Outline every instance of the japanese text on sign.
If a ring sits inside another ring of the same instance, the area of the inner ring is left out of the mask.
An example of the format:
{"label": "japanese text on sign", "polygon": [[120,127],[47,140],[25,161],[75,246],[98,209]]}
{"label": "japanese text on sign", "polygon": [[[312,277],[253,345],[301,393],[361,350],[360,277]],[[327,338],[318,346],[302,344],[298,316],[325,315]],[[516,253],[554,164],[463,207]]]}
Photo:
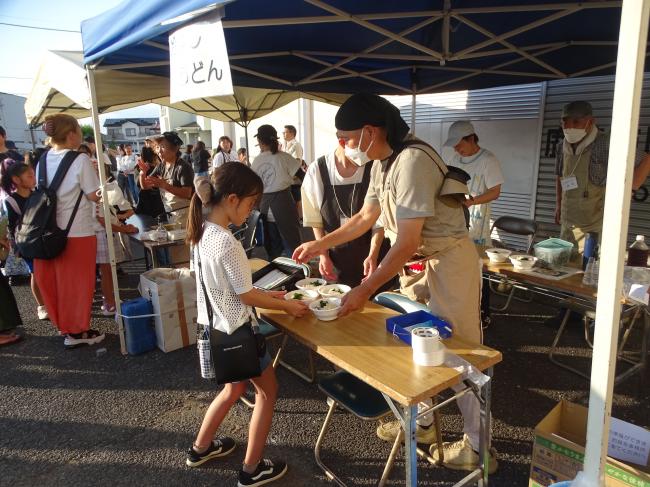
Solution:
{"label": "japanese text on sign", "polygon": [[221,20],[195,23],[179,29],[169,36],[170,58],[170,98],[172,103],[200,98],[229,95],[233,94],[232,81],[224,35]]}

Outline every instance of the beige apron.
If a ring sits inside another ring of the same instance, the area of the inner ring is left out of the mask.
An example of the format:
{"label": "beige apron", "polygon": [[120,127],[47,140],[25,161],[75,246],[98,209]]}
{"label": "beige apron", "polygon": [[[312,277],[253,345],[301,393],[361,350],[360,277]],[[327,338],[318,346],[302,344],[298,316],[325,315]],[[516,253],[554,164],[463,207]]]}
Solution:
{"label": "beige apron", "polygon": [[593,144],[584,150],[581,155],[570,154],[566,151],[564,152],[563,177],[576,176],[578,187],[574,189],[562,192],[561,215],[561,231],[560,238],[576,245],[577,253],[582,257],[586,233],[597,232],[600,240],[602,232],[603,215],[605,194],[605,186],[596,186],[589,180],[589,166]]}
{"label": "beige apron", "polygon": [[[179,197],[161,188],[160,193],[166,210],[172,213],[168,216],[168,222],[176,224],[183,229],[187,228],[187,223],[189,211],[190,200]],[[179,264],[183,264],[189,266],[190,255],[189,246],[185,245],[183,246],[174,246],[169,249],[172,266]],[[165,178],[169,184],[173,186],[173,178]]]}
{"label": "beige apron", "polygon": [[[482,330],[480,322],[480,299],[481,275],[479,257],[469,236],[459,238],[451,237],[423,238],[417,253],[424,256],[425,270],[416,274],[409,274],[405,271],[400,272],[400,292],[413,300],[425,303],[435,315],[451,323],[454,329],[454,334],[465,340],[476,343],[482,343]],[[379,197],[386,234],[394,246],[397,235],[396,205],[390,190],[384,189]],[[392,173],[397,164],[393,164],[389,170],[386,180],[390,182]]]}

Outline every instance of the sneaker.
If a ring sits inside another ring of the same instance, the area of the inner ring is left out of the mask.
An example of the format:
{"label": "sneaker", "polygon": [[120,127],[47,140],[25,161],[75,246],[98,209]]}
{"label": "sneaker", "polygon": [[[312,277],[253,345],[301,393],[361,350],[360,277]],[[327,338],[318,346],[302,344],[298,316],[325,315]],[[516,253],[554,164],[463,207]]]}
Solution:
{"label": "sneaker", "polygon": [[115,315],[116,311],[116,306],[114,305],[103,304],[101,307],[102,314],[105,316],[111,316]]}
{"label": "sneaker", "polygon": [[49,316],[45,306],[40,304],[37,308],[37,315],[39,320],[48,320]]}
{"label": "sneaker", "polygon": [[[392,421],[380,423],[376,431],[378,437],[383,440],[389,442],[394,442],[401,428],[401,424],[397,419]],[[436,427],[432,424],[429,428],[424,428],[419,425],[416,428],[416,442],[422,444],[436,444],[437,442]]]}
{"label": "sneaker", "polygon": [[288,468],[286,463],[279,461],[275,463],[268,459],[262,459],[253,473],[247,473],[242,470],[239,471],[238,487],[243,487],[260,486],[274,481],[284,476]]}
{"label": "sneaker", "polygon": [[[447,442],[443,443],[443,450],[444,460],[442,463],[445,467],[455,470],[473,471],[479,467],[479,456],[477,452],[473,450],[468,438],[465,434],[461,440],[454,442]],[[498,465],[496,458],[496,450],[490,447],[489,456],[490,454],[488,472],[490,475],[496,472]],[[439,461],[439,457],[438,450],[436,445],[432,445],[429,450],[430,454],[435,461]]]}
{"label": "sneaker", "polygon": [[89,330],[83,333],[73,334],[66,334],[64,341],[64,345],[66,349],[70,349],[78,347],[82,345],[91,345],[99,343],[105,338],[105,335],[95,330]]}
{"label": "sneaker", "polygon": [[212,441],[212,442],[205,452],[201,453],[196,452],[192,446],[188,449],[186,461],[186,465],[189,467],[197,467],[212,459],[225,456],[232,452],[236,447],[235,441],[231,438],[227,437],[223,437]]}

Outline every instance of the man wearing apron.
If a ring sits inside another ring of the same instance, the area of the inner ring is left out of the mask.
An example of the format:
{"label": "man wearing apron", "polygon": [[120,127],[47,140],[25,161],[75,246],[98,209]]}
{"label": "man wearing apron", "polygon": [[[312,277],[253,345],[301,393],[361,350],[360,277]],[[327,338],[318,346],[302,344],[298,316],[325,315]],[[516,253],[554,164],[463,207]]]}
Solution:
{"label": "man wearing apron", "polygon": [[[555,222],[561,225],[560,238],[574,244],[578,254],[582,257],[586,233],[597,232],[599,240],[602,233],[602,228],[609,149],[609,137],[600,132],[595,123],[591,104],[584,101],[575,101],[564,106],[562,116],[562,125],[564,140],[559,143],[556,156],[556,205]],[[633,188],[638,189],[647,175],[647,168],[650,164],[650,156],[642,151],[636,152]]]}
{"label": "man wearing apron", "polygon": [[[446,195],[448,169],[440,157],[430,146],[407,135],[409,128],[401,117],[397,108],[378,95],[358,94],[349,98],[340,108],[336,116],[337,137],[345,142],[345,155],[358,165],[373,159],[369,188],[362,209],[340,228],[318,241],[307,242],[295,250],[294,259],[303,262],[325,250],[355,239],[370,230],[380,216],[392,248],[378,267],[360,286],[356,287],[345,297],[340,316],[362,308],[375,291],[396,273],[400,273],[401,290],[411,297],[426,301],[433,314],[449,321],[453,325],[455,335],[469,342],[480,343],[482,339],[480,320],[480,276],[479,257],[468,235],[460,198]],[[464,436],[462,441],[444,444],[444,465],[452,469],[473,470],[479,464],[479,404],[475,396],[467,394],[457,400],[464,420]],[[420,254],[425,264],[425,271],[415,276],[405,274],[404,265]],[[491,451],[490,472],[496,469],[496,459]],[[437,457],[436,448],[431,448],[432,454]]]}
{"label": "man wearing apron", "polygon": [[[302,188],[302,201],[304,226],[313,228],[316,239],[323,238],[327,233],[331,233],[339,228],[361,209],[369,186],[372,163],[360,167],[345,157],[343,146],[339,145],[335,151],[318,159],[316,163],[309,166]],[[325,251],[320,256],[319,271],[324,278],[351,286],[358,286],[367,273],[366,269],[374,269],[378,261],[388,252],[389,244],[384,238],[383,229],[379,227],[371,230],[354,240]]]}

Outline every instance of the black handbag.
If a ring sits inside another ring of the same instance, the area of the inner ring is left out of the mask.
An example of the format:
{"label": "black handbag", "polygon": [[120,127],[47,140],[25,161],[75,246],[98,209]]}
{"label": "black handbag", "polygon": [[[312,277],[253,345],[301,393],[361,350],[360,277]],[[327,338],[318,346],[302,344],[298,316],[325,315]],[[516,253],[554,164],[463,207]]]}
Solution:
{"label": "black handbag", "polygon": [[260,376],[261,372],[260,358],[266,354],[266,341],[264,336],[259,333],[259,329],[252,321],[246,322],[229,335],[213,328],[213,308],[203,279],[200,253],[197,245],[195,249],[198,257],[198,272],[208,316],[208,326],[204,327],[203,333],[208,335],[210,346],[211,359],[210,361],[214,371],[213,377],[218,384],[237,382]]}

